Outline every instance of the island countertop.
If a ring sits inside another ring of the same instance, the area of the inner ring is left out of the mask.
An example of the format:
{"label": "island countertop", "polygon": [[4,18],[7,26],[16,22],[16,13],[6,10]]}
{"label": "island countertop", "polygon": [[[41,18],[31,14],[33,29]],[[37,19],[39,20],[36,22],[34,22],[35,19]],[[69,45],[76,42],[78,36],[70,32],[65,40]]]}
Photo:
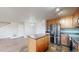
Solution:
{"label": "island countertop", "polygon": [[49,34],[36,34],[28,36],[29,37],[36,40]]}

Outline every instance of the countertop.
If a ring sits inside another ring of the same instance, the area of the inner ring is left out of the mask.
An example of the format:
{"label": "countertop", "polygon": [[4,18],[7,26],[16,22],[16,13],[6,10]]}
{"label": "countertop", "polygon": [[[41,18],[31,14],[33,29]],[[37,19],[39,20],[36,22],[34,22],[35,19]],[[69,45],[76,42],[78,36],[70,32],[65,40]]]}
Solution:
{"label": "countertop", "polygon": [[49,34],[36,34],[28,36],[29,37],[36,40]]}

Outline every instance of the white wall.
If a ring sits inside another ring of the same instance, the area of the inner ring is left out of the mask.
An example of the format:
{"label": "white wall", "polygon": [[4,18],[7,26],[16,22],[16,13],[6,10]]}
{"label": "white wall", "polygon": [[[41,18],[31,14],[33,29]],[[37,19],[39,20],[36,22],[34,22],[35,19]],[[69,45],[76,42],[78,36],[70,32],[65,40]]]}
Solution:
{"label": "white wall", "polygon": [[46,20],[42,19],[38,19],[40,20],[37,20],[36,27],[36,34],[42,33],[45,34],[46,28]]}
{"label": "white wall", "polygon": [[45,34],[46,28],[46,23],[44,19],[40,19],[33,18],[26,20],[24,24],[25,24],[25,33],[26,37],[28,35],[34,34],[37,34],[42,33],[40,34]]}
{"label": "white wall", "polygon": [[33,25],[32,24],[30,20],[26,20],[24,24],[25,26],[25,35],[28,36],[26,35],[31,35],[35,33],[35,25],[37,24]]}
{"label": "white wall", "polygon": [[19,36],[23,36],[27,37],[27,35],[37,34],[41,33],[44,34],[45,32],[46,27],[45,22],[45,20],[43,19],[38,19],[32,18],[27,20],[23,23],[15,22],[11,22],[11,24],[9,24],[0,28],[0,37],[10,37]]}
{"label": "white wall", "polygon": [[18,25],[18,29],[17,33],[18,31],[17,36],[24,36],[25,34],[24,35],[25,32],[24,27],[24,23],[19,23]]}
{"label": "white wall", "polygon": [[23,28],[23,24],[15,22],[11,22],[11,23],[7,25],[0,28],[0,37],[11,37],[16,36],[20,36],[24,35],[24,34],[23,30],[24,32]]}

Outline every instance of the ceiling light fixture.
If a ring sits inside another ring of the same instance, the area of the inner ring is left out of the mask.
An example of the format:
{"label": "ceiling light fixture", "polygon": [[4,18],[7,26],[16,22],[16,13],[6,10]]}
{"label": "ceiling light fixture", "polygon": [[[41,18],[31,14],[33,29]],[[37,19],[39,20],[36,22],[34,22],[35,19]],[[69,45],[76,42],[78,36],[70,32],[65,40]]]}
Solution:
{"label": "ceiling light fixture", "polygon": [[59,11],[61,10],[58,8],[56,8],[57,13]]}
{"label": "ceiling light fixture", "polygon": [[63,13],[65,12],[61,11],[57,14],[59,15],[63,15]]}
{"label": "ceiling light fixture", "polygon": [[60,24],[65,24],[66,22],[63,18],[61,21],[60,19]]}

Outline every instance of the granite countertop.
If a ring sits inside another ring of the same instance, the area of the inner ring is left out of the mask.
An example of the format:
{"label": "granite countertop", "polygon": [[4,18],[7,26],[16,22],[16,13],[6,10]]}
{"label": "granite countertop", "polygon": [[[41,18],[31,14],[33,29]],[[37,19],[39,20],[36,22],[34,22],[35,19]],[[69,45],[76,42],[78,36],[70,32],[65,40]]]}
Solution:
{"label": "granite countertop", "polygon": [[40,38],[46,36],[44,35],[49,35],[47,34],[35,34],[33,35],[27,36],[36,40]]}

